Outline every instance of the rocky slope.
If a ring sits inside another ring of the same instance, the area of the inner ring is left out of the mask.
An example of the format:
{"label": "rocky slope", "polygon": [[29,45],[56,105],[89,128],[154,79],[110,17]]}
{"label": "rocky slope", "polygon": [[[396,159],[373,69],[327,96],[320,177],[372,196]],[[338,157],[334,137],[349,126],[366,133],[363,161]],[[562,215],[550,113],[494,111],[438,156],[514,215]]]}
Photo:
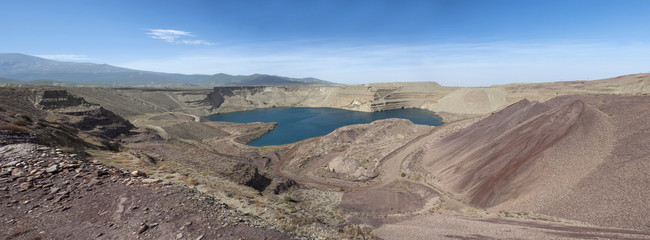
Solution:
{"label": "rocky slope", "polygon": [[106,88],[96,87],[92,88],[87,87],[65,88],[65,89],[75,95],[83,97],[87,101],[97,104],[119,115],[128,119],[137,116],[145,114],[173,112],[182,112],[194,115],[203,116],[208,115],[213,113],[212,105],[207,101],[207,97],[212,89],[196,88],[168,89],[160,88],[155,89],[135,88]]}
{"label": "rocky slope", "polygon": [[123,239],[127,238],[166,239],[291,239],[291,236],[272,229],[258,218],[240,213],[214,198],[186,188],[181,185],[161,184],[159,180],[149,179],[137,172],[130,174],[121,170],[86,161],[76,155],[40,145],[28,144],[14,144],[0,147],[0,204],[3,210],[0,214],[0,237],[4,239]]}
{"label": "rocky slope", "polygon": [[[645,229],[648,217],[637,212],[646,212],[650,191],[637,187],[650,182],[645,172],[649,170],[647,155],[639,154],[649,149],[636,149],[627,154],[637,153],[624,159],[619,155],[632,149],[628,145],[646,141],[647,122],[641,119],[649,116],[641,108],[650,104],[649,98],[644,96],[582,96],[558,97],[544,103],[521,101],[433,144],[422,158],[423,164],[438,186],[475,206],[496,210],[530,211],[607,226]],[[582,191],[588,184],[590,191]]]}
{"label": "rocky slope", "polygon": [[97,105],[91,104],[80,98],[72,96],[65,91],[44,89],[0,88],[0,109],[4,110],[0,114],[0,138],[6,144],[25,142],[43,144],[51,146],[66,147],[81,151],[85,148],[115,149],[116,145],[112,138],[129,133],[134,126],[128,121]]}
{"label": "rocky slope", "polygon": [[[0,88],[0,163],[0,204],[7,207],[0,215],[4,222],[1,237],[8,239],[39,238],[58,239],[71,238],[121,238],[125,236],[152,239],[166,238],[247,239],[286,239],[299,234],[305,238],[354,236],[338,230],[333,223],[324,224],[312,217],[312,213],[292,211],[298,207],[282,200],[278,194],[297,184],[282,178],[269,178],[263,170],[270,162],[259,153],[237,147],[252,137],[272,129],[273,123],[238,124],[203,122],[203,119],[181,113],[152,116],[144,123],[157,124],[166,134],[166,139],[156,134],[156,129],[139,128],[117,115],[98,106],[59,90],[14,88]],[[182,129],[194,129],[199,127],[204,134],[183,133]],[[212,149],[222,145],[230,146],[216,151]],[[121,168],[108,167],[107,163]],[[80,225],[87,226],[78,231]]]}

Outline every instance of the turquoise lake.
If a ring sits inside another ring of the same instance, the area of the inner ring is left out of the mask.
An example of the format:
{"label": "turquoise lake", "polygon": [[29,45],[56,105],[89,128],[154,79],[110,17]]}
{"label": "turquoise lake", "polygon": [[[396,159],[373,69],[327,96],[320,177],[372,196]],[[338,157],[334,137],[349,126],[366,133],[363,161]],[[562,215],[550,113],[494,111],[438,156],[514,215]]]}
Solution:
{"label": "turquoise lake", "polygon": [[205,118],[214,121],[219,121],[243,123],[256,122],[277,122],[278,124],[274,130],[255,140],[248,144],[252,146],[259,146],[278,145],[291,143],[313,137],[325,135],[340,127],[348,125],[369,123],[378,119],[397,118],[408,119],[414,123],[434,126],[443,125],[442,119],[433,112],[427,110],[417,109],[401,109],[378,112],[363,112],[329,108],[304,108],[270,108],[228,113],[211,115]]}

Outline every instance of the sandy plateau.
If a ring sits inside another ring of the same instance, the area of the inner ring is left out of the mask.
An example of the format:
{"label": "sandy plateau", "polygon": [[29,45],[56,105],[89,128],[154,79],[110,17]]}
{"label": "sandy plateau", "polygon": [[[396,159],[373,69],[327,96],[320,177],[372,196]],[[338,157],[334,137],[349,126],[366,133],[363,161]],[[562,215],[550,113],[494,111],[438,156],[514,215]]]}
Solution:
{"label": "sandy plateau", "polygon": [[[196,88],[63,88],[6,86],[0,89],[0,238],[7,239],[170,239],[610,239],[650,239],[650,90],[650,74],[635,74],[604,80],[505,85],[480,88],[443,87],[435,83],[390,83],[349,86],[279,86]],[[271,107],[329,107],[361,111],[378,111],[403,108],[421,108],[437,112],[447,123],[437,127],[418,125],[400,118],[342,127],[327,135],[285,145],[252,147],[245,144],[274,129],[276,123],[239,123],[211,122],[202,117],[211,114]]]}

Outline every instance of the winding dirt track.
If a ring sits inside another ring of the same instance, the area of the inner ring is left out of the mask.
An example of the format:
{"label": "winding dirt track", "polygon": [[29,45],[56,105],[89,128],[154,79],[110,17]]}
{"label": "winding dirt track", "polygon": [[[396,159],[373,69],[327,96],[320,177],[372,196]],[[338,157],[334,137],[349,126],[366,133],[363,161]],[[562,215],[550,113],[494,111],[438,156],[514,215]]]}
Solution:
{"label": "winding dirt track", "polygon": [[[384,190],[397,180],[422,185],[440,194],[444,199],[449,197],[425,181],[417,181],[401,177],[402,165],[413,153],[423,149],[430,154],[424,156],[426,169],[446,182],[436,182],[437,186],[457,187],[444,190],[457,197],[469,188],[479,186],[476,196],[468,193],[464,199],[472,205],[460,203],[461,209],[477,206],[493,211],[499,211],[488,207],[501,203],[516,204],[492,196],[502,196],[517,200],[517,197],[529,196],[505,187],[521,182],[533,193],[541,195],[551,190],[576,195],[582,191],[560,188],[570,183],[575,183],[595,169],[607,173],[619,169],[600,164],[609,157],[618,162],[622,154],[611,155],[614,140],[623,139],[625,144],[634,135],[634,151],[626,150],[626,152],[639,152],[637,161],[643,163],[645,148],[639,147],[647,138],[640,138],[638,132],[647,131],[647,105],[650,101],[648,97],[592,96],[560,97],[543,103],[523,101],[468,127],[457,122],[438,127],[429,132],[422,134],[383,157],[381,161],[382,173],[371,182],[366,184],[327,178],[297,175],[283,170],[289,159],[281,159],[273,168],[275,174],[292,179],[302,184],[332,188],[344,188],[350,192],[376,190],[373,194]],[[602,217],[603,211],[591,211],[588,207],[569,200],[586,198],[582,197],[565,200],[576,209],[581,209],[576,215],[564,214],[537,208],[522,208],[535,213],[566,219],[573,219],[572,223],[555,223],[544,221],[533,221],[512,237],[534,233],[533,238],[578,238],[589,237],[648,239],[650,235],[643,224],[647,217],[637,213],[647,209],[647,205],[620,205],[626,201],[604,201],[615,209],[636,209],[630,213],[611,214],[613,221]],[[427,223],[434,219],[442,224],[449,219],[456,219],[477,232],[490,231],[492,227],[506,231],[518,225],[518,221],[510,221],[486,212],[493,219],[489,221],[463,220],[460,216],[450,215],[438,218],[425,213],[416,220],[385,225],[388,232],[378,231],[380,237],[399,239],[405,236],[385,234],[398,229],[412,228],[411,233],[425,232],[430,228],[436,228]],[[442,229],[429,235],[444,238],[467,238],[474,233],[461,230],[452,235],[454,227],[450,226],[452,230]],[[642,195],[648,192],[642,189],[633,193],[624,193],[611,196],[607,193],[608,198]],[[504,171],[511,174],[501,178],[502,184],[493,185],[490,176],[500,177]],[[482,189],[506,192],[511,195],[486,193]],[[431,154],[447,161],[432,162],[442,166],[432,166],[430,161],[437,160]],[[590,199],[600,199],[599,204],[604,204],[603,198],[587,193]],[[502,238],[510,235],[479,235],[474,236]],[[542,206],[553,202],[543,201],[530,206]],[[457,127],[465,129],[447,138]],[[637,175],[636,181],[644,181],[646,175]],[[574,220],[596,225],[585,227]],[[544,178],[531,177],[530,171],[537,176],[553,176]],[[598,177],[596,182],[603,181],[610,178]],[[548,166],[563,166],[560,170]],[[561,202],[555,208],[566,207]],[[641,230],[625,232],[627,228]],[[528,162],[532,162],[524,168],[519,167]],[[636,173],[635,168],[625,173]],[[629,222],[635,216],[639,221]],[[460,182],[454,186],[450,181]],[[539,202],[541,198],[531,198]],[[472,180],[468,183],[463,177]],[[573,213],[577,210],[564,210]],[[440,173],[431,169],[447,172]]]}
{"label": "winding dirt track", "polygon": [[464,124],[464,122],[454,122],[436,127],[428,132],[420,135],[383,157],[380,161],[383,168],[382,174],[378,177],[379,180],[369,184],[363,184],[337,179],[330,178],[326,179],[319,178],[312,176],[301,176],[282,170],[289,159],[280,159],[279,163],[274,165],[273,170],[274,174],[290,179],[302,184],[332,188],[342,188],[348,190],[364,190],[381,188],[391,183],[395,180],[406,181],[413,183],[422,185],[441,194],[438,190],[432,187],[428,183],[413,180],[406,178],[400,176],[402,168],[401,167],[403,161],[408,155],[429,144],[442,138],[455,127]]}

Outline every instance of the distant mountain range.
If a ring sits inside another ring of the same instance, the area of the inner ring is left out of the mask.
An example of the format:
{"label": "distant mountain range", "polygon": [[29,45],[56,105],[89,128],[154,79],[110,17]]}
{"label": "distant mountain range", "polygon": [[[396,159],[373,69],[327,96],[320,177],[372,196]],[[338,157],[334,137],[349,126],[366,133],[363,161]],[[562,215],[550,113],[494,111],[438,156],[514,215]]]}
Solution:
{"label": "distant mountain range", "polygon": [[334,83],[314,78],[293,78],[263,74],[243,75],[230,75],[222,73],[211,75],[196,74],[192,75],[167,73],[137,70],[112,66],[104,64],[69,62],[56,61],[28,55],[15,53],[0,53],[0,83],[17,84],[69,86],[92,85],[109,86],[113,87],[122,86],[145,86],[149,87],[164,86],[252,86],[275,85],[337,85]]}

